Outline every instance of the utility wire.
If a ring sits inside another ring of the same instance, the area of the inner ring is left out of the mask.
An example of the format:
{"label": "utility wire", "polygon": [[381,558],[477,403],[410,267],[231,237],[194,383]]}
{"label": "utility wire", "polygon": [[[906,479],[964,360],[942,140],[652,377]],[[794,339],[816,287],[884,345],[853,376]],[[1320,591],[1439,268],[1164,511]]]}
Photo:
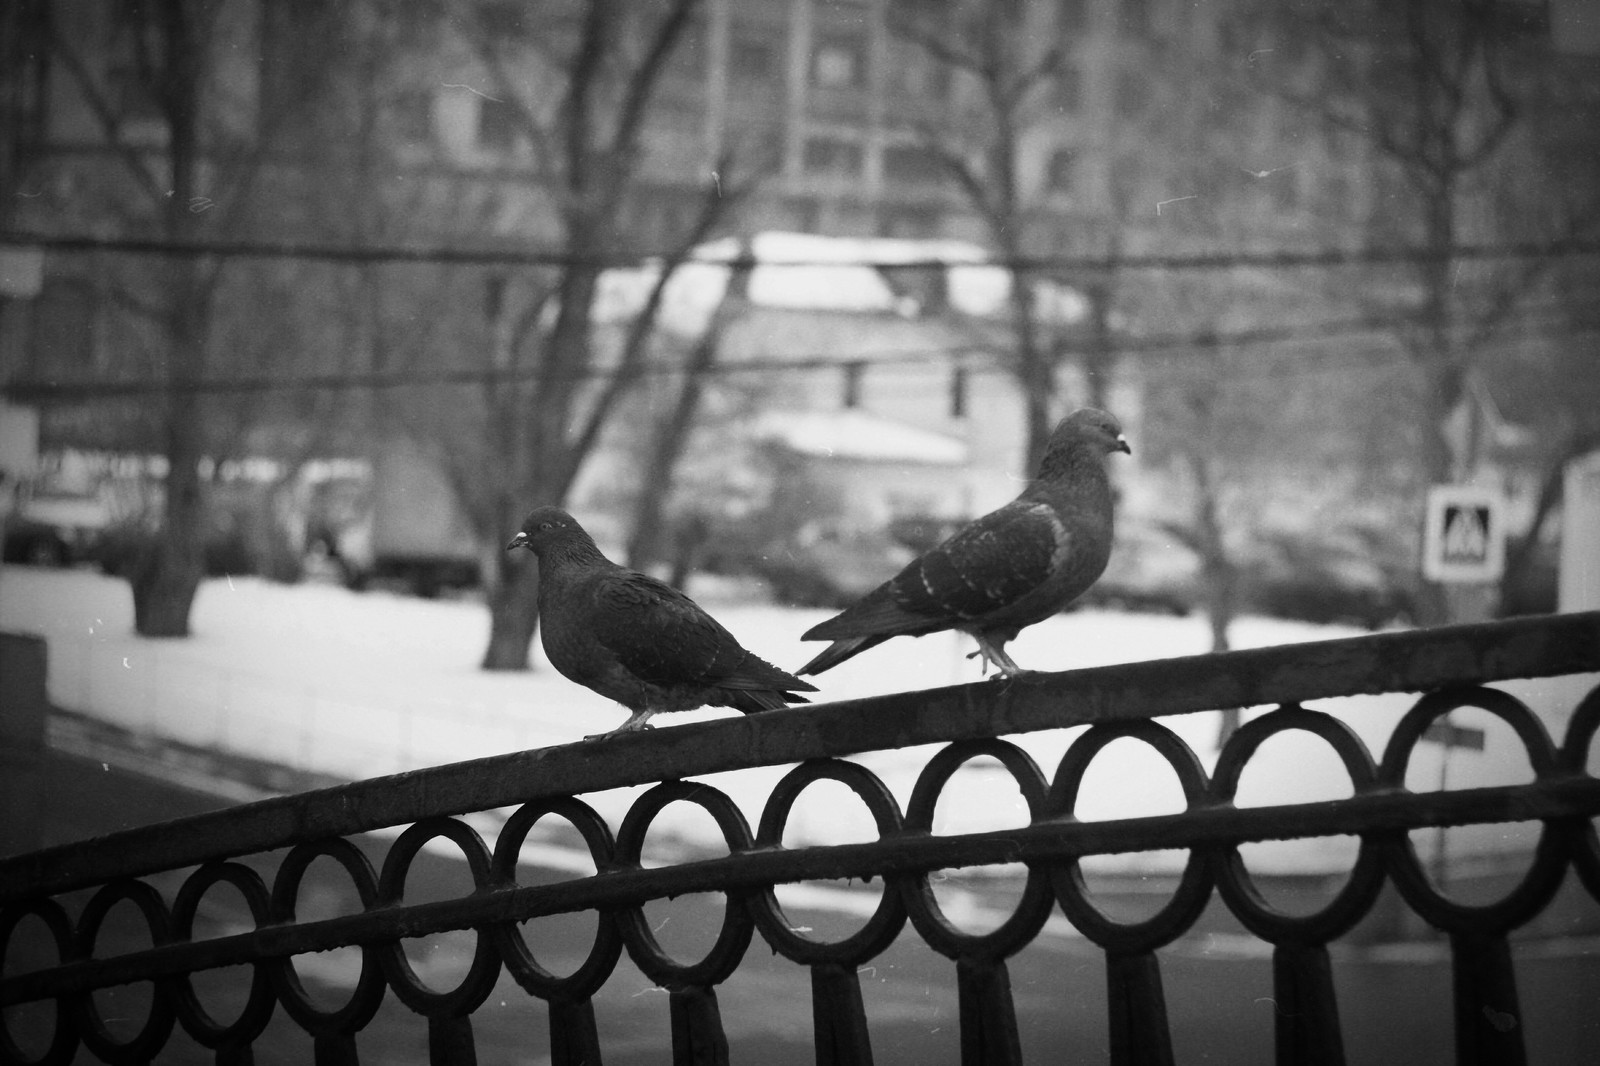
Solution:
{"label": "utility wire", "polygon": [[[864,256],[851,259],[804,257],[762,258],[759,266],[814,267],[864,266],[879,269],[935,269],[988,266],[1027,272],[1081,272],[1312,268],[1439,261],[1487,261],[1600,254],[1600,239],[1576,239],[1457,246],[1446,252],[1400,247],[1257,252],[1244,250],[1190,255],[1048,256],[997,257],[974,260],[933,256],[909,259]],[[451,265],[615,268],[638,266],[671,258],[667,253],[584,255],[562,250],[466,248],[443,246],[342,246],[299,241],[248,240],[176,242],[163,239],[0,231],[0,245],[32,246],[63,252],[112,252],[132,254],[314,261],[349,264],[424,263]],[[739,253],[727,256],[690,256],[689,263],[732,266],[739,262]]]}
{"label": "utility wire", "polygon": [[[148,379],[116,381],[14,381],[0,389],[16,402],[67,403],[175,394],[198,395],[250,395],[320,391],[386,390],[400,388],[531,384],[556,379],[534,368],[455,367],[379,373],[367,372],[304,375],[292,377],[266,375],[174,383]],[[1223,349],[1275,344],[1307,346],[1381,338],[1394,323],[1364,318],[1322,323],[1315,327],[1274,327],[1199,338],[1189,333],[1124,339],[1112,346],[1111,356],[1152,355],[1162,358],[1161,374],[1221,375],[1231,380],[1263,376],[1242,374],[1238,368],[1186,362],[1178,357],[1211,346]],[[884,350],[872,353],[822,354],[720,361],[703,372],[712,377],[841,369],[848,364],[883,366],[941,363],[966,366],[969,370],[1003,372],[1003,355],[993,347],[974,344]],[[1389,370],[1404,364],[1390,345],[1371,344],[1335,355],[1325,355],[1301,367],[1273,367],[1269,373],[1283,377],[1369,370]],[[1551,329],[1538,322],[1521,329],[1507,327],[1495,333],[1498,341],[1561,338],[1600,337],[1600,326]],[[613,366],[594,366],[559,376],[562,381],[613,378],[619,371]],[[683,374],[681,363],[653,362],[631,372],[641,378]],[[973,367],[975,358],[991,360],[991,366]]]}

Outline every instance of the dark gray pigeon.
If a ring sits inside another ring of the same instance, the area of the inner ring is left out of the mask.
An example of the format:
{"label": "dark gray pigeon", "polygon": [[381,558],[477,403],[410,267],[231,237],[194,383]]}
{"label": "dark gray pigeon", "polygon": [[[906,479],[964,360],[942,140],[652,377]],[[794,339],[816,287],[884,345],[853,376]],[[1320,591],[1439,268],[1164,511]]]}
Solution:
{"label": "dark gray pigeon", "polygon": [[1113,537],[1113,502],[1104,459],[1112,452],[1132,452],[1116,418],[1105,411],[1084,407],[1062,420],[1053,431],[1037,476],[1016,500],[972,522],[923,555],[851,607],[807,631],[801,639],[834,641],[798,673],[818,674],[896,635],[918,636],[953,629],[973,635],[983,658],[1005,677],[1022,672],[1004,649],[1020,630],[1057,613],[1097,581],[1107,564]]}
{"label": "dark gray pigeon", "polygon": [[743,648],[729,632],[682,592],[656,579],[608,560],[581,526],[567,511],[547,505],[531,512],[506,550],[527,546],[538,557],[540,568],[538,603],[543,646],[552,665],[567,678],[617,702],[633,713],[615,732],[645,729],[652,714],[709,706],[729,706],[747,714],[808,702],[794,691],[815,691],[815,687],[768,663]]}

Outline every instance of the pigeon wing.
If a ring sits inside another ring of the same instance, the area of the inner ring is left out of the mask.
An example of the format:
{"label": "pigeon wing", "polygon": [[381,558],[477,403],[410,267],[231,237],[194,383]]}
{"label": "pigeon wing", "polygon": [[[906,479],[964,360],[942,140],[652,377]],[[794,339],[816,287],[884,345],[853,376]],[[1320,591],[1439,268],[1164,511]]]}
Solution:
{"label": "pigeon wing", "polygon": [[742,647],[732,634],[682,592],[665,583],[638,572],[625,572],[600,580],[594,590],[594,631],[598,640],[616,656],[618,663],[640,680],[657,685],[709,685],[733,689],[765,689],[814,688],[768,664]]}
{"label": "pigeon wing", "polygon": [[904,611],[916,615],[946,618],[955,623],[978,619],[1010,605],[1048,581],[1066,554],[1067,535],[1062,523],[1047,504],[1019,500],[980,518],[914,561],[890,582],[893,600]]}

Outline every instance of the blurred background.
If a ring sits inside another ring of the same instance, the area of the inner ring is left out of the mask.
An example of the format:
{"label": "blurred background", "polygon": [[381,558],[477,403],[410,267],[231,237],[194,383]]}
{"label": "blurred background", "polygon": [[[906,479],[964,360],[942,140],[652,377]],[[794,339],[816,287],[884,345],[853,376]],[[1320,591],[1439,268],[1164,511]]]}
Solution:
{"label": "blurred background", "polygon": [[[386,584],[424,595],[481,588],[492,622],[481,661],[490,669],[528,666],[533,567],[500,549],[532,504],[566,502],[619,560],[784,604],[837,606],[952,529],[1014,495],[1055,419],[1082,403],[1110,407],[1127,425],[1135,457],[1116,465],[1122,520],[1114,566],[1091,602],[1207,617],[1218,649],[1241,612],[1374,627],[1553,609],[1562,468],[1599,443],[1600,33],[1593,5],[1574,0],[1178,3],[1174,0],[694,0],[435,3],[19,0],[4,8],[0,212],[0,386],[4,392],[7,561],[95,565],[129,580],[140,634],[182,635],[205,574]],[[1503,497],[1509,541],[1498,584],[1452,590],[1424,579],[1418,564],[1425,488],[1442,482],[1486,486]]]}
{"label": "blurred background", "polygon": [[[1056,419],[1085,403],[1110,408],[1124,422],[1134,453],[1111,461],[1119,520],[1107,573],[1075,611],[1032,628],[1012,647],[1024,665],[1050,670],[1600,604],[1600,8],[1593,0],[9,0],[0,6],[0,572],[5,691],[45,691],[44,651],[14,633],[48,640],[48,702],[1,722],[8,780],[1,851],[93,835],[208,805],[573,739],[611,725],[616,708],[552,673],[537,650],[530,554],[502,550],[534,504],[563,502],[614,557],[687,588],[762,656],[790,667],[810,656],[797,636],[962,523],[1015,497]],[[1373,1060],[1436,1061],[1448,1054],[1448,956],[1417,917],[1387,903],[1358,938],[1348,981],[1352,1044]],[[1265,949],[1214,909],[1168,959],[1195,1050],[1265,1057],[1271,985]],[[1574,890],[1518,946],[1537,1061],[1577,1061],[1592,1044],[1595,916]],[[1062,927],[1017,964],[1024,1011],[1048,1050],[1100,1031],[1100,954]],[[1531,777],[1525,748],[1493,715],[1459,711],[1409,765],[1408,788],[1501,784]],[[1538,822],[1414,832],[1440,884],[1492,898],[1527,867]],[[978,679],[964,639],[899,641],[828,674],[821,699]],[[1184,803],[1170,767],[1112,748],[1087,818],[1178,811]],[[1257,845],[1248,857],[1295,893],[1336,889],[1354,854],[1354,838]],[[899,981],[904,1047],[945,1046],[955,1013],[941,959],[909,962]],[[1326,750],[1298,750],[1252,783],[1261,803],[1350,793],[1348,774]],[[1170,891],[1181,856],[1112,856],[1098,875],[1126,902]],[[941,815],[942,832],[1027,822],[1022,800],[979,774],[978,793]],[[804,989],[752,993],[757,1005],[728,1017],[779,1019],[792,1061],[810,1061]],[[1329,703],[1378,751],[1407,696]],[[1558,736],[1582,687],[1511,686]],[[1209,765],[1241,711],[1174,723]],[[1429,489],[1449,485],[1487,503],[1454,510],[1426,560]],[[902,799],[928,752],[875,753],[868,761]],[[722,783],[754,819],[778,769]],[[850,823],[821,802],[796,832],[833,843]],[[1017,871],[951,880],[978,911]],[[650,1013],[646,985],[615,993],[604,1017]],[[1053,766],[1077,730],[1030,736],[1030,751]],[[714,827],[665,827],[692,848],[723,847]],[[1062,958],[1086,991],[1063,1023]],[[633,793],[596,799],[609,818]]]}

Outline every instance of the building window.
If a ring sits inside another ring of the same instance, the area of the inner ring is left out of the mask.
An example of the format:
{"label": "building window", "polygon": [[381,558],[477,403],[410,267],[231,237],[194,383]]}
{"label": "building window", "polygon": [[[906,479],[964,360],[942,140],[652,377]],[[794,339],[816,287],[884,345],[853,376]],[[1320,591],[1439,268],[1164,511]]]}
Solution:
{"label": "building window", "polygon": [[833,89],[860,88],[865,82],[865,58],[862,44],[858,39],[839,37],[822,37],[817,43],[812,53],[811,74],[812,84],[820,88]]}
{"label": "building window", "polygon": [[729,56],[729,71],[732,82],[741,84],[762,83],[774,81],[781,69],[777,42],[767,36],[736,35],[731,42]]}
{"label": "building window", "polygon": [[1297,168],[1286,168],[1270,174],[1262,179],[1273,207],[1280,212],[1293,213],[1299,210],[1301,201]]}
{"label": "building window", "polygon": [[907,185],[929,185],[939,183],[944,176],[944,167],[938,154],[934,151],[918,145],[895,145],[885,148],[883,156],[883,172],[886,182]]}
{"label": "building window", "polygon": [[1059,71],[1054,82],[1057,106],[1067,111],[1078,111],[1082,104],[1082,74],[1079,68],[1071,64],[1064,64]]}
{"label": "building window", "polygon": [[1076,182],[1077,153],[1074,149],[1062,147],[1055,150],[1048,159],[1045,177],[1045,185],[1049,192],[1067,194],[1073,193]]}
{"label": "building window", "polygon": [[854,409],[861,406],[861,390],[866,364],[860,361],[851,361],[843,364],[843,379],[842,406],[846,409]]}
{"label": "building window", "polygon": [[[878,230],[880,236],[891,238],[910,239],[926,239],[941,236],[941,219],[938,210],[933,208],[894,204],[884,206],[880,211]],[[923,301],[924,311],[928,305]],[[939,271],[940,278],[944,272]]]}
{"label": "building window", "polygon": [[924,102],[945,101],[950,96],[951,74],[950,66],[930,55],[926,49],[913,43],[892,38],[888,43],[888,59],[886,75],[890,91]]}
{"label": "building window", "polygon": [[412,142],[431,142],[434,133],[433,114],[433,96],[430,90],[407,89],[403,91],[396,97],[394,111],[397,129],[401,137]]}
{"label": "building window", "polygon": [[109,72],[108,78],[111,104],[118,118],[128,121],[159,120],[163,119],[163,110],[153,88],[141,75],[133,64],[121,64],[113,67]]}
{"label": "building window", "polygon": [[1115,105],[1117,113],[1124,118],[1136,118],[1145,111],[1150,95],[1148,75],[1145,71],[1124,70],[1120,72],[1117,80]]}
{"label": "building window", "polygon": [[479,148],[494,151],[506,151],[514,146],[518,130],[518,119],[515,106],[506,102],[482,97],[478,99],[479,108],[476,140]]}
{"label": "building window", "polygon": [[802,160],[804,171],[813,174],[825,174],[854,177],[861,173],[863,161],[863,150],[860,144],[842,139],[829,137],[812,137],[805,142]]}
{"label": "building window", "polygon": [[1153,26],[1150,0],[1119,0],[1118,20],[1123,33],[1129,36],[1144,38],[1151,36]]}
{"label": "building window", "polygon": [[80,278],[48,278],[34,303],[34,321],[31,339],[34,372],[44,376],[65,370],[93,368],[95,360],[94,313],[95,300],[92,286]]}
{"label": "building window", "polygon": [[966,367],[958,365],[952,368],[949,396],[949,417],[956,419],[967,418],[968,412],[969,371]]}
{"label": "building window", "polygon": [[[529,5],[515,0],[493,0],[479,7],[479,21],[489,40],[507,40],[527,38],[530,34],[527,18]],[[401,5],[402,10],[411,5]]]}
{"label": "building window", "polygon": [[484,317],[492,324],[500,319],[505,309],[507,286],[507,279],[504,275],[492,274],[484,278]]}

